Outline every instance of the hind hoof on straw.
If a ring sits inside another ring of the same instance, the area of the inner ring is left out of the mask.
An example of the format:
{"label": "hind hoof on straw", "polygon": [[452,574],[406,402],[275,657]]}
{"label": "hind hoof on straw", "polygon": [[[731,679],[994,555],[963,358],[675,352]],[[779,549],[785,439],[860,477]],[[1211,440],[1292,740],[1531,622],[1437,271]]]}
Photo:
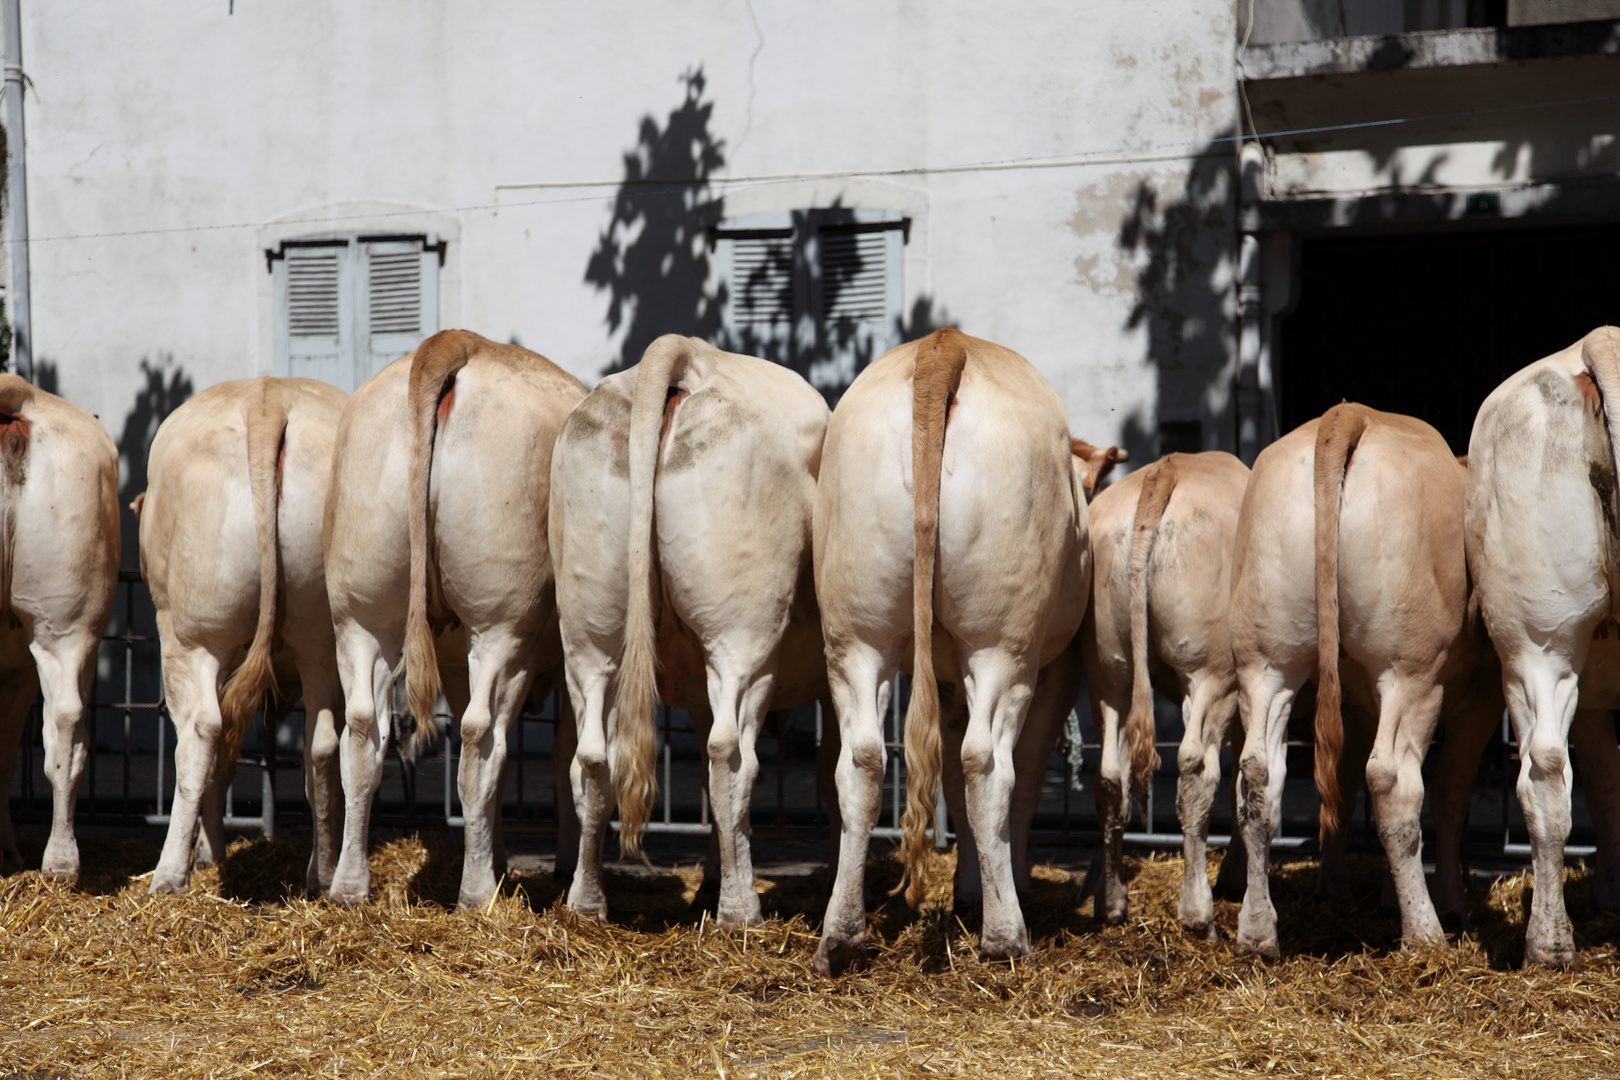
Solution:
{"label": "hind hoof on straw", "polygon": [[1250,941],[1240,937],[1234,944],[1234,955],[1238,956],[1255,955],[1266,961],[1273,961],[1279,958],[1280,950],[1275,940]]}
{"label": "hind hoof on straw", "polygon": [[813,968],[818,975],[833,976],[864,965],[866,958],[865,934],[851,936],[833,935],[823,937],[813,962]]}
{"label": "hind hoof on straw", "polygon": [[1531,945],[1527,943],[1525,958],[1526,965],[1566,968],[1573,966],[1575,959],[1573,945],[1561,944],[1546,948]]}
{"label": "hind hoof on straw", "polygon": [[995,961],[1020,958],[1029,954],[1030,950],[1026,934],[1021,933],[1014,935],[1006,935],[986,936],[981,938],[980,955],[983,959]]}
{"label": "hind hoof on straw", "polygon": [[187,892],[188,884],[185,878],[160,878],[155,875],[149,889],[149,895],[182,895]]}
{"label": "hind hoof on straw", "polygon": [[327,893],[326,899],[336,906],[350,908],[364,906],[368,899],[367,893],[355,893],[333,890]]}

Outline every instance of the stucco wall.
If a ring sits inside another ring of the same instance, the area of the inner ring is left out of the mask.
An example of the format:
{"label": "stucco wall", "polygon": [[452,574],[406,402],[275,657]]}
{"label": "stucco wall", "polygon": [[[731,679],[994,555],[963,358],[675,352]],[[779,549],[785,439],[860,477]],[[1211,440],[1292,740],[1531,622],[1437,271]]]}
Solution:
{"label": "stucco wall", "polygon": [[[660,6],[641,3],[463,5],[425,0],[258,0],[72,4],[24,3],[24,61],[35,90],[27,99],[36,359],[65,395],[98,413],[126,450],[133,487],[150,430],[186,394],[218,381],[271,371],[271,310],[264,246],[303,229],[434,230],[452,240],[441,280],[441,321],[540,350],[590,383],[621,356],[629,320],[609,326],[606,282],[624,249],[661,225],[632,219],[610,230],[627,156],[656,146],[663,166],[705,155],[710,185],[693,196],[711,215],[835,205],[899,208],[914,219],[905,259],[908,333],[950,322],[1024,352],[1059,388],[1077,433],[1151,453],[1158,419],[1200,420],[1207,445],[1230,446],[1232,188],[1228,137],[1234,124],[1232,5],[1195,0],[1148,3],[833,2],[810,5],[714,0]],[[669,252],[670,281],[642,271],[615,284],[673,330],[693,330],[715,286],[700,245]],[[1080,166],[1035,167],[1100,150]]]}

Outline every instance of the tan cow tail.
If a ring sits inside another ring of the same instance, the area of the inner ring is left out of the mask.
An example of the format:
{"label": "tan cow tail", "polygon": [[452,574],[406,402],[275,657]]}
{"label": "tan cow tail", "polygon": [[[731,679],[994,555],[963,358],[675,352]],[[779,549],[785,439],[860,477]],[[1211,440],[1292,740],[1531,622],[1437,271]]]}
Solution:
{"label": "tan cow tail", "polygon": [[431,545],[429,503],[431,464],[439,425],[448,420],[454,400],[457,373],[468,363],[479,339],[463,330],[445,330],[431,336],[418,347],[411,360],[408,387],[408,411],[410,431],[408,519],[410,550],[410,575],[404,653],[408,707],[416,719],[415,740],[419,746],[431,742],[437,733],[431,718],[440,687],[438,663],[430,617]]}
{"label": "tan cow tail", "polygon": [[655,716],[657,655],[654,585],[654,499],[659,449],[667,419],[687,392],[674,385],[686,374],[690,347],[684,338],[667,334],[650,345],[638,367],[630,420],[629,443],[630,518],[628,544],[629,580],[623,654],[617,690],[616,784],[619,807],[621,852],[632,856],[640,853],[641,834],[649,819],[656,789],[657,739]]}
{"label": "tan cow tail", "polygon": [[1146,469],[1133,520],[1129,561],[1131,640],[1133,681],[1130,706],[1125,726],[1125,740],[1132,771],[1132,790],[1140,797],[1160,761],[1155,745],[1156,731],[1149,671],[1150,647],[1148,632],[1148,568],[1160,523],[1178,479],[1176,455],[1170,455]]}
{"label": "tan cow tail", "polygon": [[221,695],[222,735],[218,760],[222,769],[230,768],[253,716],[278,690],[272,662],[278,607],[280,578],[278,520],[281,468],[288,421],[286,405],[270,380],[260,378],[257,394],[244,411],[249,484],[254,507],[259,555],[260,583],[259,613],[255,632],[245,660],[225,682]]}
{"label": "tan cow tail", "polygon": [[943,450],[949,411],[967,360],[964,336],[953,328],[943,328],[918,343],[913,382],[914,604],[914,651],[910,700],[905,723],[904,747],[907,772],[907,804],[902,823],[903,887],[908,904],[919,905],[924,889],[922,871],[929,847],[926,832],[932,821],[942,767],[939,722],[940,706],[932,659],[933,591]]}
{"label": "tan cow tail", "polygon": [[0,615],[8,622],[16,620],[11,608],[14,560],[15,505],[25,479],[32,424],[23,414],[24,408],[32,403],[35,391],[33,386],[19,376],[4,373],[0,378]]}
{"label": "tan cow tail", "polygon": [[1340,511],[1344,479],[1352,454],[1368,424],[1369,412],[1364,406],[1343,403],[1326,412],[1318,427],[1314,461],[1315,538],[1315,583],[1318,629],[1317,711],[1315,721],[1315,779],[1321,802],[1319,821],[1322,839],[1338,831],[1340,795],[1337,770],[1343,747],[1343,725],[1339,668],[1340,637],[1339,630],[1338,553]]}
{"label": "tan cow tail", "polygon": [[1613,326],[1603,326],[1589,333],[1582,341],[1582,358],[1584,367],[1599,391],[1604,419],[1617,469],[1620,469],[1620,414],[1620,377],[1620,329]]}

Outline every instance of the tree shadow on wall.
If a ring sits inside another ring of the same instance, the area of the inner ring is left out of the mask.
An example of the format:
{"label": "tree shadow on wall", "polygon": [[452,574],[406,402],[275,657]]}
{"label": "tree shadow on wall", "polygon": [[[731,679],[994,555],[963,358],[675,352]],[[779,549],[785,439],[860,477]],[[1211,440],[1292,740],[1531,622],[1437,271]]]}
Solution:
{"label": "tree shadow on wall", "polygon": [[[139,569],[138,520],[128,505],[147,488],[149,449],[161,423],[196,391],[192,379],[168,354],[154,361],[144,358],[139,363],[142,379],[116,442],[120,460],[119,508],[122,551],[121,567],[126,570]],[[126,591],[121,587],[107,631],[110,636],[131,632],[152,639],[136,646],[129,701],[156,701],[161,696],[155,616],[150,596],[143,588],[134,590],[132,603],[126,604]],[[105,650],[96,691],[101,702],[126,700],[122,651],[110,664],[108,658],[114,650]]]}
{"label": "tree shadow on wall", "polygon": [[624,332],[618,357],[603,374],[621,371],[639,362],[647,346],[662,333],[680,333],[713,341],[720,327],[723,293],[711,288],[708,230],[722,216],[722,199],[711,192],[710,178],[725,162],[724,145],[710,130],[713,102],[702,100],[706,82],[701,68],[683,74],[685,97],[661,127],[652,115],[642,117],[636,149],[624,154],[624,179],[618,190],[611,219],[588,262],[584,280],[608,295],[607,323],[611,332]]}
{"label": "tree shadow on wall", "polygon": [[738,246],[730,282],[718,281],[717,228],[725,215],[724,198],[714,192],[710,181],[726,161],[724,144],[711,130],[713,102],[704,98],[706,83],[701,68],[683,74],[684,97],[661,124],[650,113],[641,119],[636,146],[623,156],[624,176],[616,194],[612,216],[588,262],[584,280],[608,296],[606,322],[611,333],[622,334],[618,354],[603,374],[625,370],[639,362],[647,346],[661,334],[676,333],[702,338],[728,350],[762,357],[800,373],[834,405],[852,380],[882,349],[937,329],[946,319],[931,297],[920,297],[889,326],[887,312],[872,309],[872,277],[883,267],[880,230],[901,225],[860,221],[855,210],[840,205],[792,212],[785,227],[725,233]]}
{"label": "tree shadow on wall", "polygon": [[1133,465],[1147,464],[1163,453],[1235,447],[1233,365],[1236,349],[1232,294],[1236,255],[1237,173],[1229,132],[1225,130],[1195,153],[1180,191],[1162,191],[1150,178],[1138,181],[1116,235],[1116,247],[1135,263],[1136,298],[1124,325],[1129,330],[1146,330],[1146,362],[1155,375],[1155,406],[1128,414],[1121,431]]}

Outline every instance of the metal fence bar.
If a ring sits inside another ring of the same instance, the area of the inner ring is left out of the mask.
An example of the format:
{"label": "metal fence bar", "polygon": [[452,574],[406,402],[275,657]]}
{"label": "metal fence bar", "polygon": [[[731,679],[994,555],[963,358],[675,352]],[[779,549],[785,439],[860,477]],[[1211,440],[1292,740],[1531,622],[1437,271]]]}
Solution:
{"label": "metal fence bar", "polygon": [[[156,635],[136,633],[133,621],[144,593],[138,572],[126,571],[120,574],[122,617],[119,632],[106,635],[102,644],[112,650],[108,685],[122,687],[121,701],[104,702],[99,678],[88,703],[85,730],[91,744],[85,784],[79,795],[79,813],[97,819],[164,825],[169,823],[170,756],[174,747],[159,678],[156,701],[135,701],[138,686],[148,685],[136,672],[158,670]],[[671,708],[661,706],[663,812],[648,831],[690,835],[707,833],[713,828],[707,794],[700,783],[697,821],[680,821],[674,807],[676,736],[682,732]],[[263,750],[258,758],[242,758],[237,765],[259,768],[259,814],[237,814],[233,790],[227,790],[227,826],[275,834],[279,809],[276,804],[277,733],[273,724],[262,728]],[[905,679],[898,674],[894,679],[884,748],[891,758],[883,779],[890,786],[886,821],[874,831],[875,838],[897,837],[903,814]],[[1521,823],[1516,829],[1513,814],[1518,749],[1509,718],[1504,713],[1500,739],[1490,751],[1501,764],[1497,779],[1501,814],[1501,853],[1514,858],[1529,854]],[[808,820],[789,811],[789,772],[801,767],[790,759],[790,741],[805,735],[790,724],[777,734],[775,824],[778,829],[818,828],[823,808],[819,787],[812,781]],[[443,813],[438,822],[454,828],[462,824],[456,785],[459,740],[448,715],[437,709],[433,720],[443,736]],[[35,775],[43,721],[36,703],[23,735],[20,820],[31,820],[40,810],[40,788]],[[409,718],[401,711],[394,749],[402,780],[404,821],[415,821],[420,809],[415,760],[406,750]],[[122,745],[104,751],[119,754],[119,797],[112,801],[99,783],[103,754],[99,738],[103,710],[115,711]],[[543,710],[538,717],[522,717],[511,743],[516,754],[517,793],[505,811],[521,823],[533,814],[526,784],[528,752],[525,722],[548,720]],[[1125,833],[1125,841],[1139,846],[1173,846],[1183,842],[1179,832],[1163,832],[1156,813],[1156,792],[1149,785],[1141,831]],[[1072,793],[1077,770],[1066,760],[1061,764],[1062,796],[1056,823],[1048,815],[1040,826],[1073,837],[1080,821]],[[935,843],[942,845],[949,840],[949,816],[941,798],[935,805]],[[135,748],[145,730],[155,733],[156,755],[151,772],[137,765],[148,751]],[[814,741],[818,753],[830,719],[816,703]],[[1080,776],[1096,767],[1086,759],[1101,746],[1083,740]],[[1274,841],[1274,847],[1302,847],[1314,838],[1284,836]],[[1568,844],[1564,850],[1570,857],[1589,857],[1595,850],[1588,844]],[[1363,835],[1375,835],[1370,799],[1364,799]],[[550,697],[551,723],[562,716],[560,690]],[[156,777],[149,801],[144,793],[145,777]],[[1216,834],[1209,842],[1218,847],[1229,839]],[[699,773],[707,765],[699,746]],[[1162,741],[1159,747],[1172,749],[1178,744]],[[155,727],[144,728],[148,715]]]}

